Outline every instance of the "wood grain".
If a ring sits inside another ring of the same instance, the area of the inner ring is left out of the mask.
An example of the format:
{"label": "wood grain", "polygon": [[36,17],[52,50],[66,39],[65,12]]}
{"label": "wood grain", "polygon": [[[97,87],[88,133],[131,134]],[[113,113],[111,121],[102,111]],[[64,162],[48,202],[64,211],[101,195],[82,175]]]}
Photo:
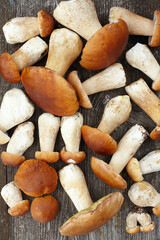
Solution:
{"label": "wood grain", "polygon": [[[152,218],[156,225],[154,232],[146,234],[140,233],[134,236],[129,235],[125,230],[125,218],[133,206],[129,200],[127,194],[128,189],[121,192],[125,195],[125,201],[120,212],[105,225],[97,231],[85,236],[75,237],[65,237],[60,235],[58,228],[70,217],[76,212],[75,208],[69,198],[63,190],[59,182],[57,190],[52,194],[59,201],[60,210],[56,219],[49,223],[43,224],[34,221],[29,213],[23,217],[15,218],[11,217],[7,212],[7,207],[0,196],[0,240],[65,240],[69,239],[80,240],[122,240],[127,239],[138,240],[156,240],[160,239],[160,219],[152,214],[151,208],[148,209],[151,214]],[[6,43],[1,28],[10,19],[16,16],[36,16],[38,11],[42,9],[46,10],[52,13],[59,1],[53,0],[1,0],[0,9],[0,53],[6,52],[13,53],[21,45],[10,45]],[[154,10],[160,8],[160,0],[107,0],[94,0],[99,18],[102,25],[108,23],[108,15],[110,7],[115,6],[121,6],[126,8],[139,14],[152,19]],[[117,190],[109,187],[96,177],[91,170],[90,163],[91,156],[96,156],[109,162],[110,157],[101,157],[95,154],[85,146],[82,140],[81,149],[85,151],[87,156],[85,160],[79,166],[83,169],[93,201],[95,201],[107,194]],[[98,126],[105,105],[109,99],[117,95],[126,94],[124,88],[121,89],[104,92],[90,96],[91,101],[93,105],[92,109],[86,110],[81,107],[79,111],[84,115],[84,124],[94,127]],[[115,130],[112,135],[118,142],[126,131],[133,125],[137,123],[141,124],[150,132],[155,126],[152,120],[138,107],[133,102],[133,109],[129,120]],[[137,80],[141,77],[145,79],[147,83],[151,86],[151,80],[145,76],[142,72],[132,68],[125,60],[125,54],[124,52],[118,61],[123,64],[127,78],[127,84]],[[7,183],[13,180],[17,168],[11,167],[6,167],[0,161],[0,189]],[[35,125],[36,129],[35,136],[35,140],[33,145],[25,154],[26,159],[33,158],[35,150],[39,150],[39,143],[37,131],[37,121],[38,117],[43,111],[36,106],[36,110],[31,120]],[[135,155],[139,160],[149,152],[156,149],[160,149],[160,143],[157,141],[153,141],[148,138]],[[92,76],[95,72],[84,70],[78,63],[80,59],[77,59],[71,67],[69,71],[78,70],[80,76],[82,81]],[[0,101],[6,91],[14,87],[23,88],[20,82],[15,86],[6,82],[0,76]],[[144,176],[145,180],[150,182],[159,191],[159,181],[160,173],[155,173]],[[126,50],[130,48],[138,42],[147,43],[147,37],[131,36],[127,45]],[[57,139],[55,151],[60,151],[64,145],[60,133]],[[152,48],[151,50],[160,63],[160,48]],[[128,188],[134,183],[129,179],[125,170],[121,173],[128,183]],[[57,171],[61,169],[64,164],[60,161],[54,165]],[[38,65],[45,65],[46,58],[37,64]],[[6,150],[6,146],[1,146],[0,151]],[[25,199],[33,200],[31,198],[24,195]],[[56,27],[61,27],[57,22]],[[10,136],[13,130],[9,131]],[[159,93],[156,94],[160,97]]]}

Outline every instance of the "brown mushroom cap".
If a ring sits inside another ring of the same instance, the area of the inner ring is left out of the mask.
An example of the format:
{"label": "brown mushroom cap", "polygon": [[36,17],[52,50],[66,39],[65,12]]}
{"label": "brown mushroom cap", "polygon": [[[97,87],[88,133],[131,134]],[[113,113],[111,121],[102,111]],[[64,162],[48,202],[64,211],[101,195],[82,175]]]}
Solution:
{"label": "brown mushroom cap", "polygon": [[147,232],[152,232],[155,228],[155,223],[154,222],[150,222],[152,223],[146,226],[140,226],[140,231],[142,232],[149,233]]}
{"label": "brown mushroom cap", "polygon": [[30,208],[30,204],[29,200],[24,200],[20,202],[11,208],[8,209],[8,213],[12,216],[15,216],[16,217],[25,215],[29,210]]}
{"label": "brown mushroom cap", "polygon": [[153,213],[157,216],[160,216],[160,205],[157,206],[152,209]]}
{"label": "brown mushroom cap", "polygon": [[38,13],[38,20],[40,33],[41,37],[45,37],[49,36],[52,32],[54,28],[55,24],[55,22],[53,16],[47,12],[43,10],[40,10]]}
{"label": "brown mushroom cap", "polygon": [[60,156],[59,152],[46,152],[36,151],[35,153],[35,157],[36,159],[50,163],[54,163],[58,161],[60,157]]}
{"label": "brown mushroom cap", "polygon": [[73,216],[67,221],[63,224],[59,230],[62,235],[69,236],[77,236],[87,234],[93,231],[97,230],[113,217],[120,209],[124,200],[123,196],[120,192],[116,192],[108,195],[100,199],[96,202],[86,209],[81,211]]}
{"label": "brown mushroom cap", "polygon": [[117,144],[115,140],[108,134],[101,131],[95,128],[90,127],[86,125],[83,125],[81,129],[82,131],[82,135],[85,142],[90,149],[96,153],[102,155],[112,155],[115,151],[116,153],[117,148]]}
{"label": "brown mushroom cap", "polygon": [[139,232],[140,230],[140,226],[137,226],[133,228],[126,227],[126,232],[130,234],[135,234]]}
{"label": "brown mushroom cap", "polygon": [[33,159],[32,159],[25,161],[19,168],[14,177],[15,182],[24,193],[30,196],[36,197],[53,192],[56,188],[57,186],[58,176],[56,170],[52,167],[51,167],[46,163],[42,161]]}
{"label": "brown mushroom cap", "polygon": [[95,33],[90,39],[84,47],[80,63],[83,67],[89,70],[99,70],[107,67],[114,63],[120,56],[122,53],[127,43],[129,34],[127,24],[121,19],[120,18],[117,22],[108,24],[106,25]]}
{"label": "brown mushroom cap", "polygon": [[31,207],[31,214],[33,218],[37,221],[42,223],[49,222],[57,216],[59,207],[58,203],[56,199],[50,195],[42,197],[39,198],[35,198],[32,202]]}
{"label": "brown mushroom cap", "polygon": [[15,84],[19,82],[21,78],[19,72],[19,71],[16,64],[13,60],[12,56],[8,53],[4,53],[0,55],[0,72],[3,78],[8,82],[13,83]]}
{"label": "brown mushroom cap", "polygon": [[[63,161],[68,164],[73,163],[71,164],[76,164],[81,162],[85,159],[86,155],[85,152],[82,151],[73,153],[65,150],[65,148],[63,148],[60,153],[60,156]],[[68,161],[70,160],[73,162]]]}
{"label": "brown mushroom cap", "polygon": [[1,155],[1,159],[4,165],[13,166],[18,166],[22,164],[25,160],[25,158],[26,157],[15,154],[13,154],[6,152],[2,152]]}
{"label": "brown mushroom cap", "polygon": [[142,173],[139,162],[136,158],[131,158],[126,167],[126,170],[131,179],[136,182],[140,182],[144,180],[143,179]]}
{"label": "brown mushroom cap", "polygon": [[151,37],[149,37],[149,39],[148,43],[150,47],[155,47],[160,46],[160,10],[156,10],[154,13],[154,23],[155,21],[153,36]]}
{"label": "brown mushroom cap", "polygon": [[150,133],[150,138],[154,140],[160,140],[160,127],[159,126],[155,126],[157,127]]}
{"label": "brown mushroom cap", "polygon": [[79,106],[75,90],[73,88],[64,78],[52,70],[42,67],[30,67],[24,69],[21,76],[22,83],[26,91],[32,100],[41,108],[45,111],[59,116],[66,116],[73,115],[78,110]]}
{"label": "brown mushroom cap", "polygon": [[125,180],[116,172],[114,170],[112,167],[103,161],[97,158],[93,157],[91,159],[91,167],[96,176],[102,180],[103,182],[112,187],[120,189],[125,189],[127,186],[127,184]]}

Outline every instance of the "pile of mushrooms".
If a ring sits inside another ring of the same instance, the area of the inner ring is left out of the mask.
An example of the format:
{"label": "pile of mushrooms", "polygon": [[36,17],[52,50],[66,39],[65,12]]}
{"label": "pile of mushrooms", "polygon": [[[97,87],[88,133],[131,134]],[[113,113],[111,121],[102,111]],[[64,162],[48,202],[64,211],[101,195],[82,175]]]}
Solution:
{"label": "pile of mushrooms", "polygon": [[[21,216],[30,211],[33,218],[42,223],[51,221],[57,216],[59,209],[58,201],[51,194],[56,190],[59,179],[62,186],[72,201],[78,212],[66,221],[59,230],[62,235],[69,236],[77,236],[87,234],[98,229],[110,220],[120,209],[124,200],[122,192],[114,192],[104,196],[93,204],[84,175],[79,165],[86,157],[86,153],[81,149],[81,133],[85,143],[94,153],[105,156],[112,155],[111,159],[109,164],[93,155],[91,159],[91,168],[97,177],[110,186],[119,189],[127,189],[127,183],[120,174],[125,167],[128,174],[135,183],[131,187],[128,193],[130,199],[137,207],[129,213],[126,219],[126,230],[130,235],[140,232],[150,232],[155,229],[155,225],[150,216],[143,208],[151,206],[155,215],[160,216],[160,194],[147,182],[143,181],[143,175],[160,170],[160,150],[156,150],[149,153],[139,161],[134,156],[148,136],[147,130],[138,123],[130,127],[118,143],[112,138],[111,133],[129,118],[132,109],[131,98],[155,122],[156,126],[150,134],[150,140],[160,140],[160,99],[148,86],[142,78],[124,88],[128,95],[116,96],[106,103],[100,124],[95,128],[83,124],[83,116],[78,110],[80,106],[87,108],[94,108],[89,96],[100,92],[124,87],[127,81],[124,68],[120,63],[115,63],[125,49],[129,35],[140,35],[149,36],[149,46],[154,47],[160,45],[160,11],[155,11],[153,20],[139,16],[121,7],[111,7],[109,15],[109,24],[101,26],[92,0],[71,0],[60,2],[54,10],[53,16],[43,10],[38,12],[38,17],[19,17],[11,19],[3,27],[4,37],[9,44],[24,43],[15,53],[1,53],[0,58],[0,73],[7,82],[16,84],[20,82],[31,100],[44,111],[38,118],[38,128],[40,149],[36,151],[33,159],[26,159],[25,152],[33,145],[35,125],[29,120],[34,112],[34,106],[22,89],[13,88],[6,92],[2,100],[0,110],[0,144],[7,144],[6,151],[1,152],[1,161],[7,166],[19,166],[12,182],[5,185],[1,190],[1,196],[9,207],[8,213],[13,216]],[[146,45],[139,43],[126,52],[126,60],[131,66],[140,70],[153,80],[152,88],[155,92],[160,90],[160,65]],[[82,51],[80,65],[88,70],[103,70],[82,82],[78,72],[74,70],[68,73],[70,67],[79,56]],[[59,129],[65,146],[58,152],[54,150],[57,136]],[[49,165],[57,162],[61,159],[66,165],[59,172],[59,177],[55,168]],[[44,67],[32,66],[48,53],[48,57]],[[35,198],[30,205],[29,200],[23,200],[21,191],[27,195]],[[54,18],[65,27],[58,29],[54,29]],[[38,35],[43,38],[50,35],[49,46]],[[11,137],[6,131],[15,128]],[[83,49],[83,42],[80,36],[87,41]]]}

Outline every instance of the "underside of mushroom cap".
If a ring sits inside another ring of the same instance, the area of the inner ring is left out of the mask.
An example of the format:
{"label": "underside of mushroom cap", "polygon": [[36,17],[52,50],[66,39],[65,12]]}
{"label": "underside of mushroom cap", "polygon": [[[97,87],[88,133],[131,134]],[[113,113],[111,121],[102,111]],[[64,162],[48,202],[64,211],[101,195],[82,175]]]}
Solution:
{"label": "underside of mushroom cap", "polygon": [[160,46],[160,10],[156,10],[154,13],[154,20],[153,18],[154,24],[155,22],[153,36],[151,37],[149,37],[148,43],[150,47],[156,47]]}
{"label": "underside of mushroom cap", "polygon": [[121,19],[114,23],[108,24],[106,25],[95,33],[87,43],[84,48],[83,51],[80,63],[83,67],[89,70],[98,70],[103,69],[111,65],[112,64],[119,58],[123,51],[127,43],[128,39],[128,34],[129,36],[127,25],[122,19]]}
{"label": "underside of mushroom cap", "polygon": [[111,166],[103,161],[97,158],[93,157],[92,156],[91,163],[91,167],[96,176],[102,180],[103,182],[112,187],[120,189],[126,189],[127,185],[126,181],[116,172],[114,170]]}
{"label": "underside of mushroom cap", "polygon": [[62,235],[69,236],[77,236],[87,234],[89,233],[97,230],[113,217],[120,209],[122,205],[124,200],[123,196],[120,192],[116,192],[108,195],[100,199],[96,202],[86,209],[81,211],[73,216],[67,221],[63,224],[59,230]]}
{"label": "underside of mushroom cap", "polygon": [[8,82],[13,83],[15,84],[19,82],[21,78],[20,79],[20,75],[17,67],[14,61],[13,60],[12,56],[8,53],[4,53],[0,55],[0,72],[3,78]]}
{"label": "underside of mushroom cap", "polygon": [[60,157],[60,156],[59,152],[50,152],[40,151],[36,151],[35,153],[35,157],[36,159],[50,163],[54,163],[58,161]]}
{"label": "underside of mushroom cap", "polygon": [[15,216],[16,217],[25,215],[29,210],[30,208],[30,204],[29,200],[24,200],[20,202],[11,208],[8,209],[8,213],[12,216]]}
{"label": "underside of mushroom cap", "polygon": [[54,28],[55,23],[54,20],[53,16],[47,12],[43,10],[40,10],[38,13],[38,20],[40,33],[41,37],[45,37],[49,36],[52,32]]}
{"label": "underside of mushroom cap", "polygon": [[112,155],[115,151],[116,153],[117,148],[117,144],[115,140],[108,134],[101,131],[95,128],[90,127],[86,125],[83,125],[81,129],[82,131],[82,135],[85,142],[90,149],[96,153],[102,155]]}
{"label": "underside of mushroom cap", "polygon": [[67,149],[63,148],[60,153],[60,156],[63,161],[68,164],[72,163],[73,164],[79,163],[83,161],[84,160],[86,156],[85,152],[82,151],[78,152],[73,152],[75,153],[71,152],[65,150]]}

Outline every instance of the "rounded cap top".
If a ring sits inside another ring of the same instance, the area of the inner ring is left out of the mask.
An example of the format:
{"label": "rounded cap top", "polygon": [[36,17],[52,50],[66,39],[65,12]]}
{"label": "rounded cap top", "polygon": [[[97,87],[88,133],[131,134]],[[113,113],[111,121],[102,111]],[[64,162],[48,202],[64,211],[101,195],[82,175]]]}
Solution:
{"label": "rounded cap top", "polygon": [[32,159],[25,161],[19,168],[16,173],[14,178],[15,182],[24,193],[30,196],[36,197],[44,194],[48,194],[52,192],[56,189],[57,185],[58,177],[57,173],[53,167],[51,167],[46,163],[42,161],[33,159]]}
{"label": "rounded cap top", "polygon": [[47,12],[43,10],[40,10],[38,13],[38,19],[40,34],[41,37],[45,37],[49,36],[52,32],[54,28],[55,22],[53,16],[51,15]]}
{"label": "rounded cap top", "polygon": [[131,158],[126,167],[126,170],[128,174],[133,181],[139,182],[143,181],[142,171],[138,160],[135,158]]}
{"label": "rounded cap top", "polygon": [[22,156],[19,155],[6,152],[2,152],[1,155],[1,159],[3,163],[4,164],[8,166],[18,166],[22,164],[25,160],[25,158],[26,157]]}
{"label": "rounded cap top", "polygon": [[82,162],[85,158],[86,156],[85,152],[82,151],[78,152],[73,152],[75,153],[71,152],[65,150],[67,149],[63,148],[60,153],[60,156],[63,161],[68,164],[72,163],[74,164]]}
{"label": "rounded cap top", "polygon": [[15,216],[16,217],[25,215],[29,210],[30,208],[30,204],[29,200],[24,200],[15,205],[11,208],[8,209],[8,213],[12,216]]}
{"label": "rounded cap top", "polygon": [[149,37],[148,43],[150,47],[155,47],[160,46],[160,10],[156,10],[154,13],[154,17],[153,21],[155,22],[153,36],[151,37]]}

